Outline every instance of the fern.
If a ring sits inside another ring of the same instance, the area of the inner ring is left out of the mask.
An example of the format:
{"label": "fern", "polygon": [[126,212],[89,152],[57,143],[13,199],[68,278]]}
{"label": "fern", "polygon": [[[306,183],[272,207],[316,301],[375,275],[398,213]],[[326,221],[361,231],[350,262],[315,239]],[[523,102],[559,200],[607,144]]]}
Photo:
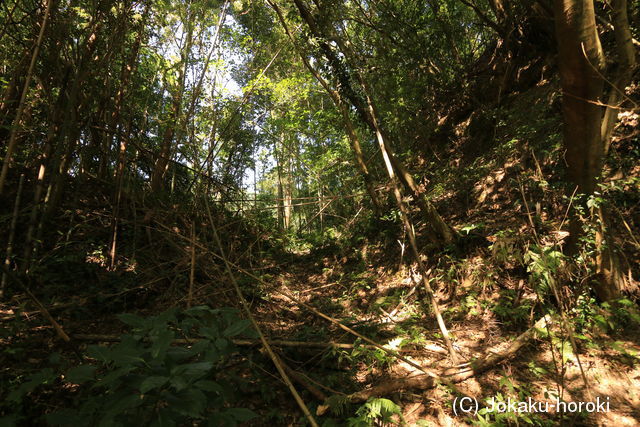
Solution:
{"label": "fern", "polygon": [[337,416],[343,416],[349,403],[348,397],[344,395],[332,395],[326,399],[326,403],[329,407],[332,413]]}
{"label": "fern", "polygon": [[[371,398],[355,412],[357,417],[349,418],[347,423],[349,427],[365,427],[377,425],[383,425],[387,424],[394,425],[404,425],[404,421],[402,416],[401,409],[398,405],[389,399],[381,398]],[[396,414],[398,417],[399,421],[394,421],[392,417]]]}

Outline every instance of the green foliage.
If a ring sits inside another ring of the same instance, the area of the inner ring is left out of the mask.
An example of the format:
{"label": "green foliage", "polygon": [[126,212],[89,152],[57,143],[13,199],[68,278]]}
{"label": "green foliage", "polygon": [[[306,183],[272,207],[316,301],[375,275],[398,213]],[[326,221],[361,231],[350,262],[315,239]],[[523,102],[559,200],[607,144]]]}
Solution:
{"label": "green foliage", "polygon": [[339,362],[345,361],[352,365],[359,363],[364,364],[368,370],[372,370],[375,366],[379,366],[383,368],[388,367],[395,361],[395,358],[383,350],[376,348],[372,348],[362,345],[362,342],[359,338],[355,341],[353,349],[349,351],[341,349],[334,349],[333,352],[338,355]]}
{"label": "green foliage", "polygon": [[[391,400],[383,398],[371,398],[356,411],[356,417],[348,418],[347,423],[348,427],[366,427],[380,425],[400,425],[404,424],[401,412],[401,408]],[[396,421],[392,416],[397,416]]]}
{"label": "green foliage", "polygon": [[[130,327],[130,332],[120,337],[120,342],[110,347],[93,344],[87,348],[90,363],[71,368],[61,377],[66,386],[77,388],[70,407],[46,415],[46,422],[51,425],[123,426],[134,425],[180,425],[198,420],[213,425],[233,425],[250,420],[256,416],[251,410],[233,406],[237,399],[235,391],[242,386],[242,380],[231,371],[223,369],[231,354],[237,351],[231,339],[240,336],[256,336],[250,329],[250,322],[239,318],[235,309],[212,309],[203,305],[182,311],[171,309],[159,315],[144,318],[131,314],[120,314],[119,319]],[[50,384],[58,375],[48,368],[31,376],[10,393],[9,400],[18,402],[40,385]],[[172,341],[179,337],[193,340],[189,347],[173,346]]]}
{"label": "green foliage", "polygon": [[567,258],[554,246],[545,246],[541,247],[534,244],[524,255],[524,261],[527,265],[527,270],[530,274],[530,281],[534,288],[539,294],[543,298],[552,292],[557,282],[557,277]]}
{"label": "green foliage", "polygon": [[524,300],[518,300],[516,291],[512,289],[505,289],[500,291],[500,296],[498,300],[491,305],[491,310],[495,313],[497,317],[511,327],[521,325],[528,319],[532,309],[533,301],[528,299]]}
{"label": "green foliage", "polygon": [[[509,375],[504,374],[500,379],[499,386],[503,391],[498,392],[490,398],[485,399],[485,405],[478,412],[475,419],[471,420],[474,426],[489,427],[517,425],[524,424],[538,426],[550,426],[555,425],[553,420],[545,418],[542,414],[523,412],[515,412],[508,408],[503,412],[489,410],[502,403],[507,403],[509,400],[519,402],[526,401],[532,394],[529,385],[516,383]],[[541,369],[536,367],[534,363],[535,369]]]}
{"label": "green foliage", "polygon": [[[482,304],[478,300],[478,293],[472,290],[466,294],[461,297],[458,304],[455,305],[446,309],[445,313],[449,314],[455,319],[462,319],[468,316],[472,316],[471,317],[479,315],[481,313],[477,310]],[[498,308],[493,310],[498,314]]]}

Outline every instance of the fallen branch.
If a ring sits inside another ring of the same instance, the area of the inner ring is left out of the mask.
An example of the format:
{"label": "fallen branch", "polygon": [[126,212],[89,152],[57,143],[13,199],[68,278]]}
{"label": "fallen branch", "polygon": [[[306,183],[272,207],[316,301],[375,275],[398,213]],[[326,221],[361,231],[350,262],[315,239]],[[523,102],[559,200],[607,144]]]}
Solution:
{"label": "fallen branch", "polygon": [[[372,350],[377,350],[376,346],[364,344],[356,344],[333,342],[313,342],[282,340],[268,340],[271,345],[281,347],[310,348],[329,349],[327,348],[345,349],[364,348]],[[73,338],[79,341],[96,342],[118,342],[122,339],[117,335],[89,334],[72,334]],[[447,350],[431,345],[424,348],[408,349],[401,349],[395,350],[401,353],[413,353],[426,351],[446,355]],[[255,346],[262,345],[261,341],[257,339],[232,339],[231,341],[238,346]],[[178,345],[191,345],[201,340],[199,339],[174,339],[171,344]]]}
{"label": "fallen branch", "polygon": [[441,372],[438,377],[422,374],[406,378],[395,379],[373,387],[349,395],[349,400],[353,402],[363,402],[374,396],[382,396],[403,390],[416,389],[426,389],[434,387],[440,381],[450,383],[458,383],[493,368],[501,362],[512,357],[523,347],[538,336],[540,330],[546,330],[552,322],[549,316],[544,316],[526,331],[509,344],[507,348],[501,351],[495,348],[488,350],[486,356],[472,361],[464,368],[448,368]]}

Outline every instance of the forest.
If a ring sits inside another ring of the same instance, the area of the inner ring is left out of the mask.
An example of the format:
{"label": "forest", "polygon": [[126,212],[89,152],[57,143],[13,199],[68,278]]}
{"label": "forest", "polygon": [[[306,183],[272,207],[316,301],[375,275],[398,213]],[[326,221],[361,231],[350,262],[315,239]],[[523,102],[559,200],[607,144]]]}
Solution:
{"label": "forest", "polygon": [[637,426],[640,422],[640,0],[3,0],[0,7],[0,426],[600,426]]}

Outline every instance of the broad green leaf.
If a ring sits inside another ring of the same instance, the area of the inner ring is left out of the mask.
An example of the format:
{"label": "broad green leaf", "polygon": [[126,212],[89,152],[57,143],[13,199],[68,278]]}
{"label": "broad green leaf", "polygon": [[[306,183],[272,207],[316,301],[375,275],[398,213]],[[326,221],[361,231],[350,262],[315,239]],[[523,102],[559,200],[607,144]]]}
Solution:
{"label": "broad green leaf", "polygon": [[237,321],[233,323],[223,331],[223,336],[228,337],[233,337],[238,335],[245,331],[251,324],[250,320],[243,319]]}
{"label": "broad green leaf", "polygon": [[162,386],[169,381],[169,377],[159,376],[152,376],[145,379],[142,383],[140,387],[140,393],[145,394],[149,391],[158,388]]}
{"label": "broad green leaf", "polygon": [[90,345],[87,349],[87,353],[89,357],[93,358],[103,363],[107,363],[107,362],[111,361],[111,349],[107,347],[103,346],[95,345]]}
{"label": "broad green leaf", "polygon": [[174,388],[175,390],[179,392],[183,390],[189,386],[189,382],[182,376],[172,376],[170,379],[170,383]]}
{"label": "broad green leaf", "polygon": [[191,388],[181,392],[181,393],[176,396],[178,400],[170,406],[171,408],[177,412],[184,415],[195,418],[199,418],[204,411],[207,404],[207,398],[202,391]]}
{"label": "broad green leaf", "polygon": [[199,329],[199,333],[204,337],[209,338],[207,339],[213,340],[217,339],[220,335],[220,333],[217,328],[206,326],[208,327],[202,327]]}
{"label": "broad green leaf", "polygon": [[140,328],[144,327],[147,322],[145,319],[136,315],[128,313],[123,313],[116,316],[119,320],[128,325],[135,328]]}
{"label": "broad green leaf", "polygon": [[194,383],[194,386],[202,390],[210,392],[215,392],[219,394],[221,394],[224,392],[224,388],[219,384],[213,381],[207,380],[201,380]]}
{"label": "broad green leaf", "polygon": [[65,379],[72,383],[77,384],[81,384],[87,381],[94,379],[94,375],[97,368],[96,366],[88,365],[82,365],[77,367],[72,368],[66,373]]}
{"label": "broad green leaf", "polygon": [[171,374],[177,376],[183,376],[191,380],[197,379],[208,373],[213,367],[213,362],[195,362],[197,363],[192,363],[178,366],[171,370]]}
{"label": "broad green leaf", "polygon": [[230,408],[224,412],[231,415],[235,419],[240,422],[245,422],[258,417],[258,415],[254,412],[249,409],[245,408]]}
{"label": "broad green leaf", "polygon": [[151,352],[151,356],[155,359],[164,354],[169,347],[172,341],[175,337],[174,331],[169,330],[160,331],[157,337],[154,341],[152,345]]}
{"label": "broad green leaf", "polygon": [[131,366],[124,366],[126,367],[119,368],[112,371],[105,376],[91,388],[102,387],[108,387],[110,386],[122,378],[126,376],[136,369],[135,367]]}

